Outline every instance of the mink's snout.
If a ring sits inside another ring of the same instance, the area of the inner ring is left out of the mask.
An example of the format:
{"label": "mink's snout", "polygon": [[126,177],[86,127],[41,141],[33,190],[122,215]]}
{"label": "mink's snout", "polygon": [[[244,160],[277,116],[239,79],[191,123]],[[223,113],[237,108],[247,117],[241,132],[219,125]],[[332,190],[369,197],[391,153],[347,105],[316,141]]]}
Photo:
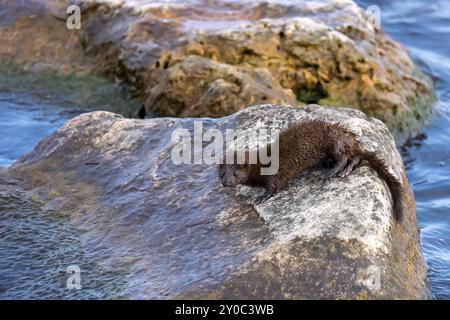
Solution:
{"label": "mink's snout", "polygon": [[219,168],[219,175],[222,185],[226,187],[236,187],[242,181],[240,181],[238,173],[234,165],[220,165]]}
{"label": "mink's snout", "polygon": [[233,174],[227,174],[226,172],[222,174],[220,178],[221,181],[223,186],[228,187],[236,187],[238,183],[237,179],[236,178]]}
{"label": "mink's snout", "polygon": [[237,183],[236,179],[232,179],[234,178],[230,179],[221,179],[222,185],[226,187],[236,187],[238,183]]}

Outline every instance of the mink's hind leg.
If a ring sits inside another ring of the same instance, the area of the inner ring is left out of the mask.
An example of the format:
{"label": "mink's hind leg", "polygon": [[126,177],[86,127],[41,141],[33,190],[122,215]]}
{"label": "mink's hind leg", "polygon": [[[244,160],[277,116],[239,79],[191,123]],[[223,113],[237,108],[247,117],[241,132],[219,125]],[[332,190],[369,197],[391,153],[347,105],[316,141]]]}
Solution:
{"label": "mink's hind leg", "polygon": [[340,177],[345,177],[349,175],[353,170],[354,167],[360,162],[360,158],[356,156],[352,158],[351,158],[347,165],[340,175]]}
{"label": "mink's hind leg", "polygon": [[326,169],[330,169],[335,167],[336,163],[337,162],[333,159],[328,157],[322,161],[321,166]]}
{"label": "mink's hind leg", "polygon": [[324,177],[325,180],[331,179],[332,178],[343,173],[345,168],[346,168],[348,162],[348,158],[346,156],[342,156],[337,162],[334,168],[331,169],[325,172],[323,177]]}

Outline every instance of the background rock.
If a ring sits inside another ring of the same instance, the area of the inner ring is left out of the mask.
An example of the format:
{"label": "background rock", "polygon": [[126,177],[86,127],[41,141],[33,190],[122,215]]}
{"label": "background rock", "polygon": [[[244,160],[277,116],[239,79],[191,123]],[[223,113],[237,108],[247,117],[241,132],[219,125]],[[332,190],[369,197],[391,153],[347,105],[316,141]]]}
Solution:
{"label": "background rock", "polygon": [[17,1],[0,0],[0,52],[0,62],[7,65],[13,64],[26,70],[39,71],[53,70],[66,75],[75,72],[83,75],[90,72],[96,67],[91,58],[86,56],[80,42],[78,33],[69,31],[66,26],[66,9],[69,2],[64,0],[39,0]]}
{"label": "background rock", "polygon": [[0,25],[0,59],[1,63],[10,62],[36,70],[50,68],[66,72],[75,71],[81,73],[97,70],[127,83],[136,96],[145,100],[148,114],[179,116],[224,116],[256,103],[285,103],[301,105],[311,103],[359,109],[386,122],[397,138],[407,137],[420,126],[433,100],[431,80],[418,71],[403,47],[370,24],[362,9],[350,0],[316,0],[296,3],[271,1],[225,1],[215,2],[195,0],[184,3],[161,1],[140,1],[136,7],[125,1],[95,0],[75,1],[82,7],[82,28],[78,31],[67,30],[64,20],[66,1],[39,0],[22,5],[3,1],[0,15],[5,18]]}
{"label": "background rock", "polygon": [[[254,199],[264,190],[246,187],[226,188],[220,184],[215,165],[174,165],[170,154],[177,143],[170,138],[174,129],[184,128],[192,132],[194,119],[165,118],[141,120],[126,119],[108,112],[95,112],[81,115],[68,122],[56,133],[39,143],[35,150],[1,174],[0,194],[10,200],[3,206],[5,216],[25,214],[23,203],[32,202],[36,212],[50,212],[52,216],[67,219],[75,232],[81,258],[66,262],[78,264],[89,278],[94,270],[109,270],[102,281],[87,281],[84,286],[98,296],[133,298],[265,298],[295,299],[300,298],[331,298],[335,299],[374,298],[414,299],[430,297],[423,259],[420,252],[414,202],[402,164],[391,135],[381,122],[352,109],[334,109],[311,105],[301,109],[285,106],[263,105],[249,108],[225,118],[203,120],[203,129],[260,128],[282,129],[293,121],[321,118],[340,122],[359,135],[365,147],[378,150],[390,165],[390,170],[402,179],[408,191],[405,220],[399,225],[392,220],[389,190],[372,169],[360,166],[348,178],[337,178],[324,184],[315,172],[305,174],[290,183],[289,187],[262,205],[253,207]],[[43,223],[35,227],[31,218],[22,234],[32,233],[37,244],[43,235],[54,235],[46,238],[46,247],[58,239],[62,227]],[[29,253],[25,249],[11,255],[16,225],[5,228],[1,263],[12,265]],[[65,297],[57,289],[66,284],[49,282],[38,289],[42,297]],[[66,268],[64,259],[58,264],[43,265],[33,281],[43,280],[55,268]],[[380,286],[372,286],[371,281],[380,275]],[[45,248],[33,257],[40,260]],[[115,285],[105,288],[101,285],[105,283]]]}

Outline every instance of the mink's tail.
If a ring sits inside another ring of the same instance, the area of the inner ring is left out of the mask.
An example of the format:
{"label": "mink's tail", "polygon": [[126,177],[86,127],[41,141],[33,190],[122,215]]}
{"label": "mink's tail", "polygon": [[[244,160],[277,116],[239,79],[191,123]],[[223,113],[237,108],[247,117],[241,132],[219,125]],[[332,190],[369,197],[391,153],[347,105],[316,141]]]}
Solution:
{"label": "mink's tail", "polygon": [[361,160],[366,160],[369,164],[378,174],[381,178],[385,180],[388,186],[392,196],[393,202],[393,211],[394,217],[396,221],[401,221],[403,214],[403,187],[401,182],[394,176],[390,173],[383,159],[380,158],[375,152],[363,151],[361,154]]}

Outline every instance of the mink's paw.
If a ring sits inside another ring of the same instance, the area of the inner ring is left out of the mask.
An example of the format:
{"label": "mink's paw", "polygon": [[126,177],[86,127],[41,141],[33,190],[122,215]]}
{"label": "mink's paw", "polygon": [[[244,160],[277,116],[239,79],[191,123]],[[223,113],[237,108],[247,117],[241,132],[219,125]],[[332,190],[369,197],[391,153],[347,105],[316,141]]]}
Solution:
{"label": "mink's paw", "polygon": [[257,205],[261,204],[273,196],[273,193],[267,192],[265,193],[261,196],[259,196],[256,200],[255,204]]}
{"label": "mink's paw", "polygon": [[344,171],[339,174],[339,177],[344,178],[350,175],[351,172],[352,171],[346,168]]}
{"label": "mink's paw", "polygon": [[359,157],[355,157],[351,159],[351,160],[340,174],[340,177],[345,177],[349,176],[352,172],[355,166],[359,164],[360,160],[360,158]]}

